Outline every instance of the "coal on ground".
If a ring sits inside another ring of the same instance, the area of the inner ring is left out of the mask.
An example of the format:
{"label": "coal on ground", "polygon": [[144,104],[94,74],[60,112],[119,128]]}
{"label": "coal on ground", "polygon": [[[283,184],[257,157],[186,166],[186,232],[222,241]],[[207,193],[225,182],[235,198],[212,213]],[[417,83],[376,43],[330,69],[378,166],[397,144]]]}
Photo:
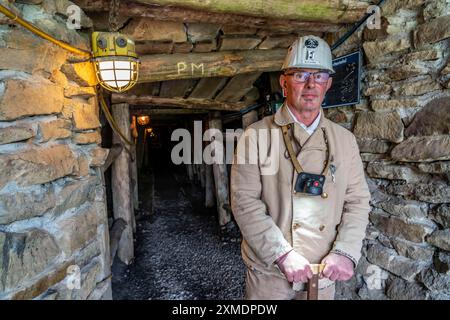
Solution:
{"label": "coal on ground", "polygon": [[204,208],[204,200],[201,185],[187,181],[183,168],[174,167],[169,170],[155,170],[139,176],[140,209],[136,218],[135,255],[133,263],[127,266],[116,257],[112,268],[113,276],[112,280],[113,298],[131,300],[164,299],[170,300],[189,299],[193,300],[216,299],[242,299],[244,292],[245,267],[241,258],[239,241],[222,241],[215,208],[211,209]]}

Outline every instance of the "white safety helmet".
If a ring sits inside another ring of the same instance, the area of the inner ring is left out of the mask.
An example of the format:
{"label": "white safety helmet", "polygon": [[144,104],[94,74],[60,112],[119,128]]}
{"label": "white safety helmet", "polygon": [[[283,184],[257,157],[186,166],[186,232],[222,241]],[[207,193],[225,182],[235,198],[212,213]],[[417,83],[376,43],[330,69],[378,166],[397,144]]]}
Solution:
{"label": "white safety helmet", "polygon": [[282,66],[282,71],[291,68],[299,68],[322,69],[327,70],[332,74],[335,72],[332,66],[332,59],[331,50],[326,41],[316,36],[310,35],[306,36],[303,36],[299,38],[289,47],[287,55]]}

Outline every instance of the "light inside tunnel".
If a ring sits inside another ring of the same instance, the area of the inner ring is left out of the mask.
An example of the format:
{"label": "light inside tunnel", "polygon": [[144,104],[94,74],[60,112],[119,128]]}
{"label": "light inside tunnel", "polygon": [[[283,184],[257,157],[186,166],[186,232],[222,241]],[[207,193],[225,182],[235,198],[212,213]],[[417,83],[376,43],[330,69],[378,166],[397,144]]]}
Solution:
{"label": "light inside tunnel", "polygon": [[137,119],[138,124],[142,126],[146,126],[145,125],[149,124],[150,120],[150,117],[148,116],[138,116]]}

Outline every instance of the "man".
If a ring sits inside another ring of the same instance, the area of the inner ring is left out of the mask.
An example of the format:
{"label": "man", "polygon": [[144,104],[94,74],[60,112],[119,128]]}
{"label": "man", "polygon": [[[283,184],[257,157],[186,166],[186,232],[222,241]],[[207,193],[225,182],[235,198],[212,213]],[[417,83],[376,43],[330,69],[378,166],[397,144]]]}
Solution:
{"label": "man", "polygon": [[[370,194],[365,179],[363,167],[355,137],[351,132],[325,118],[321,106],[327,91],[331,87],[333,68],[330,48],[323,39],[313,36],[301,37],[290,47],[282,68],[280,83],[286,98],[284,104],[274,115],[266,117],[250,126],[239,140],[231,175],[231,206],[236,221],[243,235],[242,248],[243,260],[247,266],[246,281],[246,299],[306,299],[306,284],[313,276],[310,264],[326,264],[319,279],[319,299],[334,299],[335,281],[344,281],[351,278],[361,254],[361,248],[368,220]],[[263,172],[269,162],[278,163],[278,170],[267,173]],[[251,161],[251,157],[256,157],[258,161]]]}

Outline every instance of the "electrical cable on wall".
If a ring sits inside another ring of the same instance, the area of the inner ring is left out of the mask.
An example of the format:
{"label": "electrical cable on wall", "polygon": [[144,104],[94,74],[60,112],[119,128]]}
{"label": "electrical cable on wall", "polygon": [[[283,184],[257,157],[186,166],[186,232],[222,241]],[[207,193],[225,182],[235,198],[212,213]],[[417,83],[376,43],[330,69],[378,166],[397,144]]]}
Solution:
{"label": "electrical cable on wall", "polygon": [[[352,28],[348,31],[331,46],[331,51],[333,51],[337,48],[349,38],[367,19],[375,13],[376,12],[372,12],[367,14],[352,26]],[[381,6],[381,4],[386,0],[380,0],[377,5],[377,6]]]}
{"label": "electrical cable on wall", "polygon": [[[57,39],[30,23],[26,21],[10,10],[4,6],[0,4],[0,12],[12,20],[31,32],[40,37],[57,45],[62,48],[72,53],[85,57],[86,59],[81,61],[90,61],[92,57],[92,53],[75,47],[63,41]],[[134,145],[133,142],[129,141],[121,131],[110,112],[107,106],[101,93],[96,91],[97,95],[99,98],[102,109],[111,127],[121,138],[126,144],[130,145]],[[129,149],[125,148],[130,154],[132,153]]]}

